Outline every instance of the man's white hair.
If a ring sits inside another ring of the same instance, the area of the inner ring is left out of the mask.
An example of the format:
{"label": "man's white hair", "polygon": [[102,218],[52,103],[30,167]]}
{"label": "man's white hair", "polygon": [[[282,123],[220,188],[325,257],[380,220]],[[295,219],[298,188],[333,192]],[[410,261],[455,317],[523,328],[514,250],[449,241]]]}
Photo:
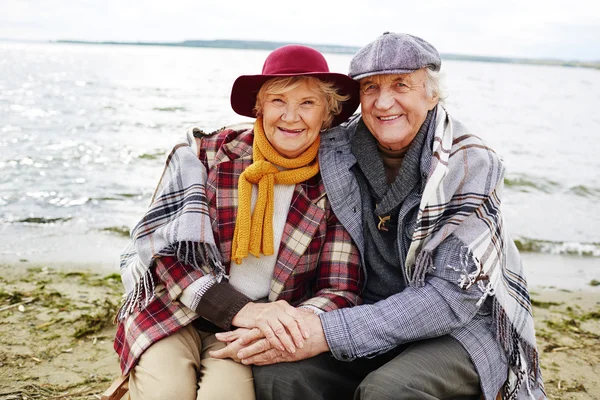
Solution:
{"label": "man's white hair", "polygon": [[444,103],[445,98],[447,97],[443,83],[441,73],[438,71],[434,71],[426,67],[426,73],[427,73],[425,85],[426,93],[427,97],[430,98],[435,96],[440,103]]}

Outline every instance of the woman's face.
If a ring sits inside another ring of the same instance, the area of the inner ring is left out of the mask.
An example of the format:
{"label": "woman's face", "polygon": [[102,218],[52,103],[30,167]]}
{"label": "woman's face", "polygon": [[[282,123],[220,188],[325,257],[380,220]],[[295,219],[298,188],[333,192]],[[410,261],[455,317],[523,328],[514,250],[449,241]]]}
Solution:
{"label": "woman's face", "polygon": [[317,138],[327,117],[327,111],[325,95],[321,92],[315,84],[308,81],[302,81],[297,88],[280,93],[274,93],[266,92],[261,106],[262,112],[264,131],[267,138],[273,147],[283,156],[287,158],[296,158],[312,145]]}

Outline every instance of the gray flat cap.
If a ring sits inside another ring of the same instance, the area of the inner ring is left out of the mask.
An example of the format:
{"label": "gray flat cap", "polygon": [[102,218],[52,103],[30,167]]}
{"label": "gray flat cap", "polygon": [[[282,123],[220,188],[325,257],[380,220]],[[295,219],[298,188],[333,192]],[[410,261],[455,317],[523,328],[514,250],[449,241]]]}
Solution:
{"label": "gray flat cap", "polygon": [[409,34],[385,32],[374,41],[359,50],[350,62],[349,76],[355,80],[359,80],[365,77],[382,74],[399,74],[410,73],[416,70],[427,67],[434,71],[439,71],[441,67],[441,59],[437,50],[428,42],[418,37]]}

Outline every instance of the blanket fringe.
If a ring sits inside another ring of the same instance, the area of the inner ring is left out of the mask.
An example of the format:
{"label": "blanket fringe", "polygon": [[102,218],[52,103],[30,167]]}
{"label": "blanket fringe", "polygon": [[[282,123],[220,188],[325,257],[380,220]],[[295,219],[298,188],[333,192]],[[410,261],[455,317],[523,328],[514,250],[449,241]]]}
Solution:
{"label": "blanket fringe", "polygon": [[432,252],[427,250],[422,250],[418,255],[416,259],[414,268],[411,273],[409,277],[409,285],[415,287],[420,287],[424,286],[425,278],[426,274],[432,270],[434,266]]}
{"label": "blanket fringe", "polygon": [[[527,342],[521,339],[517,331],[508,318],[506,313],[498,301],[494,297],[493,306],[493,323],[497,339],[506,353],[509,366],[509,378],[503,387],[502,396],[502,400],[516,400],[521,388],[524,383],[529,387],[536,386],[541,373],[539,362],[539,355],[536,348]],[[525,382],[526,377],[529,377],[529,382]],[[524,364],[528,366],[529,370],[525,369]],[[510,379],[511,372],[514,379]]]}
{"label": "blanket fringe", "polygon": [[140,281],[135,285],[133,291],[124,295],[122,303],[116,315],[114,322],[123,321],[125,318],[136,310],[140,310],[147,306],[154,298],[155,283],[150,269],[148,269],[145,274],[141,277]]}
{"label": "blanket fringe", "polygon": [[215,244],[194,242],[177,242],[158,253],[158,256],[175,256],[181,262],[194,267],[206,273],[212,273],[218,275],[225,273],[220,252]]}
{"label": "blanket fringe", "polygon": [[[206,274],[211,274],[215,277],[217,282],[220,282],[225,274],[225,270],[223,266],[220,253],[216,245],[207,243],[191,242],[177,242],[158,253],[156,257],[165,256],[176,257],[180,262],[190,265]],[[122,321],[136,310],[141,310],[147,306],[155,297],[155,284],[152,273],[152,266],[143,274],[130,293],[125,294],[121,305],[116,315],[114,322]]]}

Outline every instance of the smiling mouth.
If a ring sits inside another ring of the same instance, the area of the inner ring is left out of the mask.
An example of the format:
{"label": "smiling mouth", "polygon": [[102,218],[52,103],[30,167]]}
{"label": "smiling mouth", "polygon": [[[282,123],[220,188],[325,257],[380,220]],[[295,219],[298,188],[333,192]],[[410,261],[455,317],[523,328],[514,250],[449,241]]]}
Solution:
{"label": "smiling mouth", "polygon": [[393,116],[385,116],[377,117],[379,120],[384,121],[389,121],[394,120],[400,118],[400,115],[395,115]]}
{"label": "smiling mouth", "polygon": [[284,132],[289,133],[300,133],[305,129],[288,129],[280,127],[278,127],[278,129]]}

